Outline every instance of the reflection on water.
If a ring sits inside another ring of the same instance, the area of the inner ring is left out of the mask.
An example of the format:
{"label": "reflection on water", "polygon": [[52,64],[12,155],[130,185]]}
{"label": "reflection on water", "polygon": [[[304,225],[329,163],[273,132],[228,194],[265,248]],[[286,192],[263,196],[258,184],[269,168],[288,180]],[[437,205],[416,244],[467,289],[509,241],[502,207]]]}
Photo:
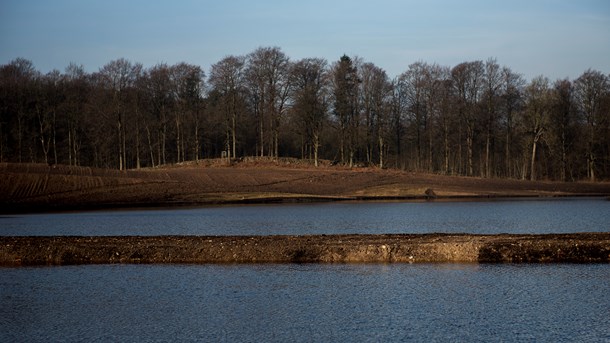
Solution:
{"label": "reflection on water", "polygon": [[209,265],[148,266],[138,265],[0,269],[0,341],[187,341],[319,341],[499,341],[610,341],[610,265],[604,265],[328,265]]}
{"label": "reflection on water", "polygon": [[610,201],[603,199],[577,199],[509,200],[500,201],[401,203],[396,202],[376,203],[336,203],[213,207],[190,209],[173,209],[138,211],[110,211],[25,215],[0,216],[0,235],[239,235],[306,234],[389,233],[426,233],[433,232],[456,233],[556,233],[579,232],[610,232]]}

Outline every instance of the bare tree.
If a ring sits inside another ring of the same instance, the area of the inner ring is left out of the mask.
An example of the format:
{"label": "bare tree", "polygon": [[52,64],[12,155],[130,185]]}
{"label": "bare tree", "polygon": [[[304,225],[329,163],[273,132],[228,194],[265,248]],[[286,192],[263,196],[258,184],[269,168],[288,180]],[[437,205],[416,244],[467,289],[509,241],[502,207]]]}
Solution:
{"label": "bare tree", "polygon": [[[174,103],[171,91],[171,83],[170,68],[165,64],[158,64],[147,71],[147,94],[149,106],[149,110],[154,118],[157,131],[157,139],[156,143],[157,151],[157,164],[166,164],[166,149],[168,118],[170,116]],[[154,123],[147,123],[147,133],[150,137],[150,125]],[[149,137],[149,144],[152,149],[152,142]]]}
{"label": "bare tree", "polygon": [[358,88],[360,81],[358,75],[358,71],[352,59],[346,55],[343,55],[338,62],[334,64],[332,71],[334,110],[334,114],[337,118],[339,122],[339,138],[341,163],[345,164],[348,163],[351,168],[353,166],[356,147],[356,132],[358,125]]}
{"label": "bare tree", "polygon": [[297,113],[303,124],[308,142],[312,149],[313,153],[314,165],[318,166],[320,142],[320,136],[323,124],[326,118],[328,109],[329,85],[329,78],[326,60],[317,58],[305,58],[293,64],[291,74],[291,82],[293,85],[293,109]]}
{"label": "bare tree", "polygon": [[515,124],[515,116],[521,109],[523,105],[523,89],[525,85],[525,81],[521,75],[514,72],[509,67],[504,67],[502,70],[502,84],[501,88],[502,98],[502,106],[503,120],[505,127],[505,149],[504,153],[505,165],[505,175],[508,177],[513,177],[513,159],[512,146]]}
{"label": "bare tree", "polygon": [[365,63],[360,68],[361,90],[360,94],[361,100],[361,107],[364,114],[364,122],[366,126],[366,154],[368,163],[372,164],[374,159],[374,155],[377,154],[380,168],[384,167],[384,152],[386,149],[386,134],[388,122],[388,114],[390,106],[391,85],[385,71],[371,63]]}
{"label": "bare tree", "polygon": [[405,72],[391,82],[383,70],[356,57],[343,56],[329,67],[325,60],[313,58],[292,62],[278,47],[262,47],[243,57],[228,56],[212,66],[209,92],[205,87],[205,75],[200,67],[185,63],[173,65],[159,64],[149,69],[123,59],[112,61],[95,73],[87,74],[82,66],[71,64],[62,76],[57,70],[43,76],[24,58],[0,66],[0,162],[48,162],[124,169],[215,156],[225,151],[234,158],[241,152],[272,156],[308,156],[317,164],[320,158],[339,159],[345,164],[368,163],[385,167],[392,164],[407,169],[452,174],[574,180],[586,178],[590,180],[607,179],[610,172],[610,76],[588,69],[576,80],[559,80],[550,87],[548,79],[540,76],[527,85],[522,76],[507,67],[500,68],[495,59],[460,63],[452,68],[421,62],[412,63]]}
{"label": "bare tree", "polygon": [[[8,146],[12,150],[12,154],[18,162],[22,162],[24,150],[24,138],[27,127],[28,118],[33,116],[34,108],[33,95],[34,83],[39,74],[35,69],[31,61],[21,58],[13,59],[9,64],[2,66],[0,71],[3,102],[2,107],[2,116],[0,119],[0,145],[0,160],[3,160]],[[16,139],[15,144],[9,143]]]}
{"label": "bare tree", "polygon": [[[429,172],[435,171],[433,157],[433,153],[435,145],[434,138],[436,137],[435,132],[436,125],[435,121],[440,121],[442,116],[446,114],[447,108],[442,108],[446,89],[442,88],[446,85],[444,82],[448,76],[449,72],[447,68],[444,68],[437,64],[433,64],[425,66],[423,83],[424,91],[424,100],[425,104],[424,119],[424,128],[426,135],[426,167]],[[442,110],[446,113],[441,113]]]}
{"label": "bare tree", "polygon": [[227,151],[231,152],[229,157],[236,158],[237,134],[237,120],[240,112],[243,108],[242,102],[243,102],[245,82],[244,67],[245,61],[243,57],[233,56],[227,56],[211,67],[209,82],[213,88],[222,94],[223,109],[226,120],[227,134]]}
{"label": "bare tree", "polygon": [[482,96],[482,91],[484,72],[484,64],[480,61],[466,62],[459,64],[452,69],[452,78],[458,102],[458,109],[461,121],[466,127],[467,166],[467,170],[466,174],[470,176],[474,175],[473,156],[475,133],[479,108],[479,104]]}
{"label": "bare tree", "polygon": [[[177,162],[186,161],[187,141],[183,127],[184,122],[191,119],[196,111],[199,105],[202,94],[204,74],[200,67],[182,62],[178,64],[174,65],[170,68],[170,76],[172,84],[172,99],[175,104],[174,109],[174,114],[176,149],[176,158]],[[195,125],[195,131],[198,131],[198,125]],[[199,132],[195,132],[196,138]],[[194,145],[198,145],[197,141]]]}
{"label": "bare tree", "polygon": [[557,80],[554,84],[553,91],[552,108],[550,122],[550,126],[553,144],[559,155],[559,179],[567,182],[568,178],[569,153],[574,144],[575,136],[575,113],[574,88],[571,82],[567,79],[562,80]]}
{"label": "bare tree", "polygon": [[66,69],[64,75],[64,79],[66,90],[66,99],[64,107],[68,137],[67,138],[68,165],[79,165],[83,136],[82,121],[85,110],[86,103],[83,99],[89,99],[90,86],[83,66],[71,62]]}
{"label": "bare tree", "polygon": [[110,92],[110,109],[114,116],[116,124],[119,170],[126,169],[126,136],[125,121],[127,102],[129,101],[128,94],[130,88],[134,87],[136,80],[142,69],[141,64],[134,64],[125,59],[121,58],[110,62],[101,68],[99,72],[101,78],[102,86]]}
{"label": "bare tree", "polygon": [[35,109],[39,129],[38,134],[38,138],[41,144],[41,148],[44,156],[44,162],[49,164],[49,153],[52,148],[53,152],[53,163],[58,164],[56,140],[56,133],[57,113],[63,100],[64,95],[61,89],[61,76],[58,70],[54,70],[46,75],[37,78],[36,85],[36,94]]}
{"label": "bare tree", "polygon": [[581,114],[585,120],[587,125],[587,172],[588,178],[592,181],[596,180],[598,140],[600,136],[599,131],[600,127],[603,127],[602,122],[607,119],[602,111],[602,102],[609,90],[609,85],[608,77],[600,72],[589,69],[585,72],[574,82],[577,105]]}
{"label": "bare tree", "polygon": [[400,77],[396,77],[392,82],[391,90],[392,94],[391,105],[391,128],[395,150],[398,159],[401,159],[402,151],[402,143],[405,129],[404,126],[404,120],[406,109],[406,87],[403,81]]}
{"label": "bare tree", "polygon": [[538,76],[532,80],[526,88],[526,107],[523,113],[522,124],[524,125],[524,129],[531,137],[530,179],[531,181],[536,180],[536,156],[538,145],[546,130],[549,124],[550,112],[550,98],[549,81],[546,77]]}
{"label": "bare tree", "polygon": [[484,87],[484,92],[486,115],[484,119],[485,127],[485,165],[484,176],[488,178],[492,177],[491,157],[492,151],[492,143],[497,123],[497,103],[499,99],[502,82],[502,76],[500,67],[494,58],[489,58],[485,64]]}
{"label": "bare tree", "polygon": [[269,120],[269,126],[271,130],[270,149],[270,154],[275,158],[279,157],[279,137],[281,120],[282,116],[285,112],[289,93],[290,85],[288,81],[289,75],[289,58],[277,47],[260,47],[248,56],[248,64],[247,71],[249,79],[256,95],[257,111],[259,116],[260,142],[261,156],[264,156],[264,123],[265,119]]}
{"label": "bare tree", "polygon": [[401,82],[405,87],[407,98],[407,111],[409,115],[412,126],[415,130],[416,161],[415,168],[419,170],[423,168],[423,157],[424,133],[425,124],[424,122],[426,107],[425,91],[424,87],[427,64],[421,61],[409,65],[409,69],[400,76]]}

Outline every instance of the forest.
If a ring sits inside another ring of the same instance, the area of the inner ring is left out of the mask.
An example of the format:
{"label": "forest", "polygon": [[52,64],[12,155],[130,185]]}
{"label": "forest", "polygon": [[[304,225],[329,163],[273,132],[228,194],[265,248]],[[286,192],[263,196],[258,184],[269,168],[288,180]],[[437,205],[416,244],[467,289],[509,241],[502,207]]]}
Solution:
{"label": "forest", "polygon": [[323,160],[347,166],[371,166],[450,175],[539,180],[590,181],[610,179],[610,75],[591,69],[585,71],[576,79],[550,80],[542,75],[529,80],[493,58],[446,66],[420,61],[407,65],[404,73],[392,78],[381,68],[358,57],[343,56],[332,62],[319,58],[292,60],[278,47],[261,47],[244,56],[227,56],[204,71],[200,66],[184,63],[170,65],[163,63],[150,67],[122,58],[108,62],[96,72],[87,73],[82,65],[71,63],[63,71],[39,72],[30,60],[19,58],[0,66],[0,162],[28,162],[124,169],[152,167],[210,158],[236,159],[252,156],[271,158],[292,157],[310,160],[316,166]]}

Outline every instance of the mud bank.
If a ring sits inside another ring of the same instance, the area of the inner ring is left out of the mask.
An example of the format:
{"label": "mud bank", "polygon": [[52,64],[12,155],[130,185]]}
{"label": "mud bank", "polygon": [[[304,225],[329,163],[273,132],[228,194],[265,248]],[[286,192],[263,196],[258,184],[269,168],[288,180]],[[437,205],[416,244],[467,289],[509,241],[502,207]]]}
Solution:
{"label": "mud bank", "polygon": [[93,264],[106,264],[123,263],[127,264],[178,263],[203,264],[220,263],[454,263],[610,263],[610,233],[579,233],[573,234],[524,235],[419,234],[415,235],[323,235],[301,236],[197,236],[45,237],[0,237],[0,265],[8,266]]}

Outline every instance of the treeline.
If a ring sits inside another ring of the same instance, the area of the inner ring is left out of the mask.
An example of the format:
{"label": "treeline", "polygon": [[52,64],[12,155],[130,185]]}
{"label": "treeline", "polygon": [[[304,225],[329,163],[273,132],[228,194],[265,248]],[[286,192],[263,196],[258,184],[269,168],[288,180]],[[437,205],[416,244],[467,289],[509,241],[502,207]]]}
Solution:
{"label": "treeline", "polygon": [[392,79],[379,67],[355,57],[344,56],[332,63],[318,57],[293,61],[278,47],[262,47],[245,56],[229,56],[212,65],[207,75],[200,66],[184,63],[169,65],[162,63],[149,68],[125,59],[111,61],[94,73],[86,73],[81,65],[70,64],[63,73],[56,70],[43,75],[26,59],[18,58],[0,67],[0,162],[39,162],[123,169],[149,167],[204,158],[255,156],[307,158],[317,165],[319,158],[347,165],[371,165],[454,175],[562,180],[605,179],[610,178],[610,76],[589,69],[575,80],[567,79],[552,81],[542,75],[528,82],[521,75],[493,59],[466,62],[450,67],[420,62],[410,64],[404,73]]}

